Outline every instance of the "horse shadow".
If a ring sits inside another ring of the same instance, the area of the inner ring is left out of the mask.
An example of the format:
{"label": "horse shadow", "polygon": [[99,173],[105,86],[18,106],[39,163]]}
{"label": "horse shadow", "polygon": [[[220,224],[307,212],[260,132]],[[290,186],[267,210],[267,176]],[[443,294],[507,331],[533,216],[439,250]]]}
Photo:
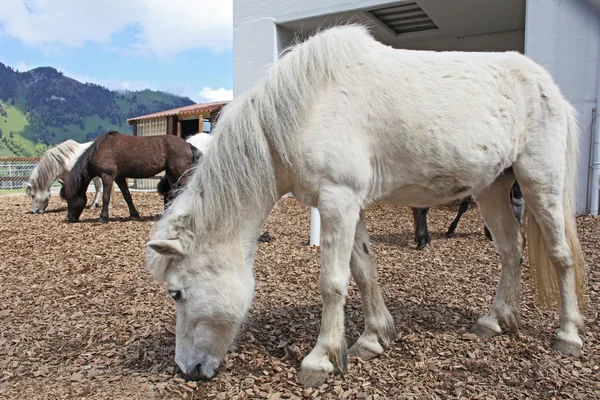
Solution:
{"label": "horse shadow", "polygon": [[52,214],[56,213],[60,213],[67,212],[67,207],[63,207],[59,208],[50,210],[46,210],[45,213]]}
{"label": "horse shadow", "polygon": [[[109,223],[117,223],[138,222],[142,223],[145,222],[151,222],[159,220],[160,214],[157,214],[152,216],[141,216],[138,220],[134,220],[129,217],[110,217],[108,224]],[[80,223],[93,224],[104,225],[104,223],[99,222],[97,217],[95,218],[91,218],[81,219],[77,222]],[[67,220],[63,221],[67,224],[69,223]]]}
{"label": "horse shadow", "polygon": [[[413,249],[416,245],[413,234],[408,234],[399,232],[401,233],[379,234],[370,235],[369,237],[372,243],[374,243],[396,247]],[[468,231],[470,232],[455,232],[451,237],[447,237],[445,232],[438,231],[434,232],[430,232],[430,237],[431,241],[451,240],[458,238],[466,238],[475,237],[483,234],[480,232]]]}
{"label": "horse shadow", "polygon": [[[265,356],[276,359],[298,369],[303,358],[307,355],[319,333],[322,307],[321,302],[306,305],[285,307],[258,312],[251,310],[247,320],[243,325],[231,350],[238,354],[245,352],[261,353]],[[425,338],[429,334],[442,333],[460,336],[469,329],[479,316],[467,309],[436,303],[415,304],[406,299],[399,299],[386,302],[395,322],[398,337],[392,347],[412,347],[413,343],[403,338],[414,333]],[[126,368],[139,372],[161,373],[165,372],[181,374],[174,361],[175,351],[175,335],[163,328],[162,330],[128,345],[125,350],[129,355],[134,354],[125,361]],[[345,317],[346,339],[350,345],[356,341],[364,329],[364,316],[360,298],[347,301],[345,308]],[[240,376],[259,375],[263,372],[247,358],[245,362],[235,363],[235,373]],[[399,354],[408,361],[414,358],[409,352]],[[153,357],[144,357],[143,354],[153,354]]]}

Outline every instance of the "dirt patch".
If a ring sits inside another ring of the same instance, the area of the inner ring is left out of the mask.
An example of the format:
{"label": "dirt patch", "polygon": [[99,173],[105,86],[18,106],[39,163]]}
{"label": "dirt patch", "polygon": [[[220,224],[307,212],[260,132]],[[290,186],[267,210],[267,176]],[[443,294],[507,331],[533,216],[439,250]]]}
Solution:
{"label": "dirt patch", "polygon": [[[475,207],[464,215],[452,240],[442,236],[455,215],[456,207],[433,208],[428,214],[432,243],[423,251],[414,250],[412,216],[409,208],[376,206],[367,209],[366,218],[380,272],[380,283],[398,332],[398,338],[382,356],[367,362],[351,358],[347,376],[332,375],[324,386],[312,389],[301,388],[294,378],[302,360],[315,343],[320,324],[321,302],[318,283],[320,248],[309,247],[309,210],[293,199],[282,199],[264,225],[270,239],[259,242],[256,260],[257,291],[249,319],[236,344],[238,349],[228,355],[218,376],[210,382],[186,383],[178,377],[174,357],[174,307],[164,288],[152,282],[144,267],[144,248],[156,216],[162,211],[162,199],[156,194],[133,193],[134,202],[143,218],[141,222],[129,221],[126,205],[119,195],[112,202],[109,225],[98,224],[99,209],[85,210],[80,224],[66,224],[66,205],[54,196],[45,215],[29,215],[29,200],[24,196],[0,197],[0,398],[187,398],[204,399],[267,398],[346,398],[350,399],[431,398],[513,399],[518,398],[600,398],[600,347],[598,318],[600,219],[589,217],[578,217],[578,226],[589,269],[589,308],[585,315],[584,349],[581,358],[563,357],[550,347],[558,321],[558,311],[538,309],[532,301],[528,272],[524,269],[521,308],[522,331],[482,340],[467,334],[475,319],[489,310],[499,277],[499,259],[491,244],[483,235],[483,223]],[[356,285],[352,282],[346,308],[347,341],[351,345],[363,330],[362,308]]]}

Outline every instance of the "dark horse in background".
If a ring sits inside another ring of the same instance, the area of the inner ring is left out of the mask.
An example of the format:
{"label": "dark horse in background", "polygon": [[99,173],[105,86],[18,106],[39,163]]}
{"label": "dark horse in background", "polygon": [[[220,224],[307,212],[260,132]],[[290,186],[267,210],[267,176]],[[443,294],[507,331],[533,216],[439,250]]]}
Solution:
{"label": "dark horse in background", "polygon": [[134,220],[139,220],[139,214],[134,205],[125,178],[150,178],[163,171],[172,186],[175,186],[180,177],[191,167],[196,149],[183,139],[173,135],[168,135],[140,137],[127,135],[112,131],[97,138],[94,142],[79,158],[73,167],[61,191],[61,195],[67,202],[68,222],[78,222],[87,201],[86,192],[91,179],[95,177],[100,177],[103,184],[103,204],[99,222],[109,222],[108,209],[113,181],[117,184],[129,208],[130,218]]}
{"label": "dark horse in background", "polygon": [[[183,188],[187,182],[188,176],[190,174],[186,173],[179,178],[174,187],[167,175],[163,176],[159,181],[156,187],[158,193],[163,196],[164,202],[164,208],[166,209],[172,200],[174,200],[179,189]],[[194,165],[202,158],[203,154],[202,152],[198,150],[192,145],[190,146],[194,149],[192,159],[192,165]]]}
{"label": "dark horse in background", "polygon": [[[430,244],[430,237],[427,225],[427,213],[430,208],[413,208],[413,213],[415,229],[415,241],[417,244],[417,249],[420,250],[424,249],[429,242]],[[521,224],[522,220],[523,204],[523,199],[520,188],[516,180],[510,190],[510,201],[514,216]],[[453,236],[459,221],[463,214],[468,210],[472,197],[468,196],[461,202],[457,215],[450,225],[445,235],[445,236],[449,238]],[[489,240],[493,240],[491,234],[486,226],[484,226],[485,235]]]}

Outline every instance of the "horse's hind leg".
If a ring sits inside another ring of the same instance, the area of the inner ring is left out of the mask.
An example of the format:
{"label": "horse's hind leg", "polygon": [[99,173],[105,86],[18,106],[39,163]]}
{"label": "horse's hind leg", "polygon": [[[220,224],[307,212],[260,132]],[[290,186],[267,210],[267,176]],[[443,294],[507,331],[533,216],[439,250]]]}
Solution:
{"label": "horse's hind leg", "polygon": [[116,177],[115,181],[120,189],[123,196],[128,206],[130,214],[130,219],[135,220],[140,220],[140,216],[133,203],[131,194],[130,194],[126,180],[126,178],[122,177]]}
{"label": "horse's hind leg", "polygon": [[493,301],[491,311],[479,319],[471,331],[479,336],[486,337],[501,333],[500,325],[505,325],[512,329],[518,329],[519,301],[521,285],[522,241],[519,224],[513,216],[508,194],[514,178],[511,172],[500,176],[489,186],[474,196],[479,207],[480,212],[487,226],[490,230],[494,238],[494,245],[501,259],[501,273],[495,297]]}
{"label": "horse's hind leg", "polygon": [[375,262],[362,212],[357,224],[354,242],[350,263],[351,273],[358,286],[362,300],[365,324],[364,332],[350,350],[350,355],[366,360],[381,354],[384,350],[395,338],[395,328],[393,319],[386,306],[377,281],[378,277],[377,267]]}
{"label": "horse's hind leg", "polygon": [[455,229],[456,229],[459,221],[463,214],[468,210],[470,201],[471,201],[471,196],[467,196],[461,203],[458,212],[455,218],[450,225],[445,235],[448,238],[454,236]]}
{"label": "horse's hind leg", "polygon": [[579,355],[582,347],[582,341],[578,334],[578,328],[583,327],[583,320],[579,311],[579,302],[582,298],[584,274],[582,257],[574,219],[568,204],[571,199],[564,200],[562,176],[556,170],[556,166],[561,164],[554,159],[552,165],[545,165],[542,160],[539,168],[533,168],[531,164],[521,164],[515,171],[527,204],[528,246],[530,267],[534,261],[536,266],[532,272],[532,279],[543,302],[551,300],[560,293],[560,327],[553,347],[565,355]]}
{"label": "horse's hind leg", "polygon": [[113,185],[114,177],[106,174],[102,174],[101,178],[103,186],[102,205],[102,210],[98,221],[102,223],[107,223],[109,220],[109,212],[108,212],[110,200],[112,185]]}
{"label": "horse's hind leg", "polygon": [[423,250],[430,242],[430,236],[428,231],[427,220],[427,215],[429,208],[412,208],[415,228],[415,241],[417,244],[417,250]]}
{"label": "horse's hind leg", "polygon": [[93,199],[91,206],[99,207],[99,203],[98,203],[101,187],[101,181],[98,177],[94,177],[92,181],[93,181],[95,187],[95,191]]}

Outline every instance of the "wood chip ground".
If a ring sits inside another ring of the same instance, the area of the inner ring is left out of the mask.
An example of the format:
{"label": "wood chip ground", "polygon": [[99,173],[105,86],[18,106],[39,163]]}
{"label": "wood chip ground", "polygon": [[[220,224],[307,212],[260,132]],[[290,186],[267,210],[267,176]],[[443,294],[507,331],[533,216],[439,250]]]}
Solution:
{"label": "wood chip ground", "polygon": [[[558,310],[539,309],[532,300],[528,272],[524,268],[521,307],[521,330],[483,340],[467,333],[477,317],[489,310],[499,276],[499,259],[491,243],[484,238],[481,217],[475,207],[466,212],[452,240],[442,236],[456,212],[456,205],[433,208],[428,215],[432,242],[423,252],[414,249],[412,216],[408,208],[379,206],[367,208],[366,217],[380,272],[380,283],[398,331],[397,340],[379,357],[367,362],[351,358],[347,376],[333,375],[319,388],[302,388],[295,379],[301,360],[314,345],[320,325],[321,303],[318,280],[320,249],[308,246],[310,210],[293,199],[282,199],[263,226],[272,240],[258,245],[255,269],[257,284],[252,310],[233,350],[224,361],[219,375],[210,382],[185,383],[179,376],[174,360],[174,307],[163,287],[152,282],[144,267],[144,248],[154,221],[162,209],[162,199],[151,193],[134,193],[133,199],[144,220],[140,222],[128,221],[126,205],[119,194],[113,201],[109,225],[97,224],[98,209],[86,209],[79,224],[66,224],[65,203],[53,197],[46,215],[30,215],[26,196],[0,197],[0,399],[180,399],[522,399],[600,399],[600,337],[598,295],[600,291],[600,219],[587,216],[578,218],[579,232],[590,271],[583,354],[580,358],[564,357],[550,348],[558,322]],[[346,308],[347,341],[352,344],[363,329],[362,309],[356,285],[352,282]]]}

